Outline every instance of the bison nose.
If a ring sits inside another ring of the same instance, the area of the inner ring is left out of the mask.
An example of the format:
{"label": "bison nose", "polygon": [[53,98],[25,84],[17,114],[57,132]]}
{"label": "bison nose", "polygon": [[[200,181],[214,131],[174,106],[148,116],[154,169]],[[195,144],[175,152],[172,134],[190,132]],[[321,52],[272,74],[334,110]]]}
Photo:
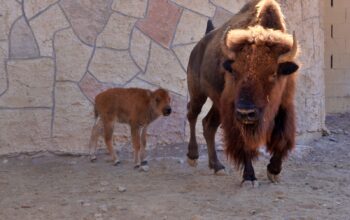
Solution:
{"label": "bison nose", "polygon": [[172,111],[171,107],[166,107],[165,109],[164,107],[163,114],[166,116],[170,115]]}
{"label": "bison nose", "polygon": [[245,109],[239,108],[237,109],[236,110],[236,116],[238,120],[245,124],[251,124],[255,123],[258,119],[259,115],[258,109],[254,108],[250,109]]}

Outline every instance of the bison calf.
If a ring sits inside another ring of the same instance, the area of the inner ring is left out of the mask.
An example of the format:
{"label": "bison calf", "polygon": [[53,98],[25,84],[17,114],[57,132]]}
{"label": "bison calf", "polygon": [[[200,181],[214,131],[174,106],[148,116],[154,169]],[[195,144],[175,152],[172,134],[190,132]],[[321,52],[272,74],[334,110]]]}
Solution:
{"label": "bison calf", "polygon": [[135,167],[146,165],[148,161],[144,161],[145,157],[146,138],[147,126],[161,115],[168,116],[171,112],[169,92],[161,88],[154,91],[136,88],[114,88],[105,91],[97,95],[95,99],[95,113],[96,121],[93,127],[89,146],[90,150],[91,161],[97,160],[95,154],[97,146],[98,138],[100,135],[104,135],[104,139],[109,153],[112,157],[114,165],[119,164],[119,159],[113,148],[112,141],[113,129],[116,122],[130,124],[132,143],[134,150],[134,155]]}

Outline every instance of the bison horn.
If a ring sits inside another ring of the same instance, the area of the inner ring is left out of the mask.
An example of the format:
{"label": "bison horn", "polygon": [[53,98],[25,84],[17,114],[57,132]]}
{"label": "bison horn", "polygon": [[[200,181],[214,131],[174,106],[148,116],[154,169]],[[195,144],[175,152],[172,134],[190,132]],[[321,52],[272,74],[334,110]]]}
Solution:
{"label": "bison horn", "polygon": [[293,43],[292,47],[290,51],[280,56],[278,60],[278,63],[281,63],[293,60],[296,56],[298,52],[298,44],[296,38],[295,32],[293,30]]}

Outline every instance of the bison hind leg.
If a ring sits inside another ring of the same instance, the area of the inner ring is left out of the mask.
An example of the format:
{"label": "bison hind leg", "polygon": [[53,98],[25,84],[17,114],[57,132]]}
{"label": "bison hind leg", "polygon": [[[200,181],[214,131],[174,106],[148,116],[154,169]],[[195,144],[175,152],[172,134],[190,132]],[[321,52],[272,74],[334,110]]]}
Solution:
{"label": "bison hind leg", "polygon": [[192,93],[191,98],[190,96],[190,101],[188,104],[188,110],[187,117],[189,122],[190,130],[190,138],[188,146],[188,151],[187,155],[188,159],[188,164],[191,166],[197,166],[197,160],[199,157],[198,144],[196,138],[196,126],[198,115],[200,114],[202,107],[207,99],[208,98],[204,95],[200,94],[192,95],[196,93]]}
{"label": "bison hind leg", "polygon": [[225,174],[224,168],[225,170],[225,168],[218,159],[215,147],[215,135],[220,124],[220,116],[219,112],[215,106],[213,105],[208,113],[202,122],[203,124],[203,132],[207,145],[209,164],[209,168],[214,170],[215,174],[221,175]]}

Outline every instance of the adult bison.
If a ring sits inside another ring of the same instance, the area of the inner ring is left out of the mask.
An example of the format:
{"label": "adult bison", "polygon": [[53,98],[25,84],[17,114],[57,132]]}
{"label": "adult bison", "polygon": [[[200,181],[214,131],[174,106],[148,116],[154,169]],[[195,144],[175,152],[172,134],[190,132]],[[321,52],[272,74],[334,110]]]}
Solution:
{"label": "adult bison", "polygon": [[198,158],[198,145],[196,141],[195,128],[197,117],[208,96],[212,100],[213,104],[209,112],[203,120],[204,137],[207,143],[209,162],[209,167],[217,173],[225,169],[218,159],[215,148],[215,134],[220,123],[224,132],[225,148],[227,155],[239,168],[243,168],[243,181],[250,181],[253,185],[257,184],[252,161],[257,158],[259,146],[265,145],[272,156],[267,167],[268,178],[273,182],[278,181],[278,176],[282,168],[282,161],[295,144],[295,116],[294,112],[295,74],[299,67],[295,60],[298,53],[298,47],[295,37],[286,33],[286,25],[279,4],[273,0],[255,0],[245,5],[242,9],[220,28],[210,31],[210,22],[208,22],[207,33],[194,48],[191,54],[187,71],[188,86],[190,97],[187,116],[189,121],[191,134],[188,149],[188,161],[190,165],[195,165]]}

